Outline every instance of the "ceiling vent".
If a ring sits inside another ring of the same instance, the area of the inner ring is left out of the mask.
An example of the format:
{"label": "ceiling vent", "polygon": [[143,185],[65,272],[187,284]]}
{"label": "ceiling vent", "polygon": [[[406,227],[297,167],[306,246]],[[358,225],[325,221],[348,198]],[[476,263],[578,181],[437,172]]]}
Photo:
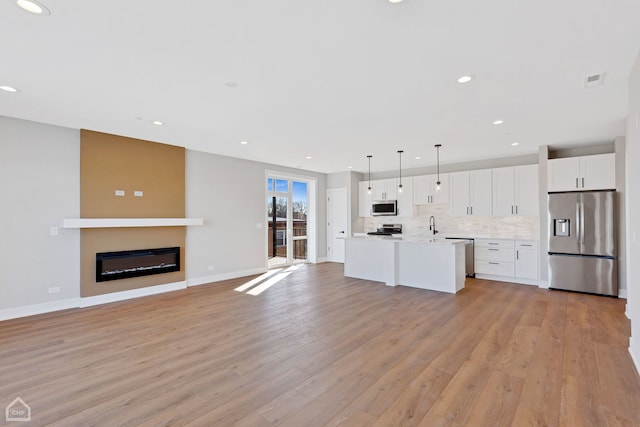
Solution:
{"label": "ceiling vent", "polygon": [[600,74],[596,74],[585,77],[584,83],[584,87],[587,88],[598,86],[602,85],[604,81],[605,73],[598,73]]}

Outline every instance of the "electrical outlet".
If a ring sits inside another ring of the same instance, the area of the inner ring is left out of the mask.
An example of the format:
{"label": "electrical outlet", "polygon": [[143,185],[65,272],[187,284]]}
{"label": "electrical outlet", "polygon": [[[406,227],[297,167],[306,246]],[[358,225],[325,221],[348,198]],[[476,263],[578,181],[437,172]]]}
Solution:
{"label": "electrical outlet", "polygon": [[143,197],[144,193],[145,192],[137,190],[135,191],[134,192],[134,197]]}
{"label": "electrical outlet", "polygon": [[209,267],[208,265],[208,269],[209,271],[213,271],[215,270],[215,266],[211,265]]}
{"label": "electrical outlet", "polygon": [[59,293],[61,292],[61,288],[59,287],[51,287],[48,289],[48,293],[50,294]]}
{"label": "electrical outlet", "polygon": [[115,190],[115,196],[121,197],[125,196],[125,191],[123,190]]}

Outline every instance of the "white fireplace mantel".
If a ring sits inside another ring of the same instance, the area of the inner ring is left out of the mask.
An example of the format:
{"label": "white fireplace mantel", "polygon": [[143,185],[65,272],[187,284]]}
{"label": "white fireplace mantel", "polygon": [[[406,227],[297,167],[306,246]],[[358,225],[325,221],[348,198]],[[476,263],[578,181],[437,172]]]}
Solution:
{"label": "white fireplace mantel", "polygon": [[63,219],[63,228],[112,228],[135,227],[152,227],[175,226],[194,226],[203,225],[203,218],[79,218],[75,219]]}

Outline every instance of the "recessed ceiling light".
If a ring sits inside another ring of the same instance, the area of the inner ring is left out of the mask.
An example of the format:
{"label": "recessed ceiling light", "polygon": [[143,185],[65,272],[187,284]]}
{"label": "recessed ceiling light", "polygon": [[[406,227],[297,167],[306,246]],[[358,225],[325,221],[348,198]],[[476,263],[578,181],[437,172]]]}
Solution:
{"label": "recessed ceiling light", "polygon": [[499,125],[504,123],[504,121],[502,120],[496,120],[492,123],[495,125]]}
{"label": "recessed ceiling light", "polygon": [[351,169],[353,168],[353,166],[349,166],[346,168]]}
{"label": "recessed ceiling light", "polygon": [[3,85],[1,87],[0,85],[0,90],[7,92],[14,93],[18,92],[18,89],[11,86]]}
{"label": "recessed ceiling light", "polygon": [[312,159],[312,156],[306,156],[306,159]]}
{"label": "recessed ceiling light", "polygon": [[404,0],[387,0],[391,3],[395,3],[393,4],[397,3],[400,3]]}
{"label": "recessed ceiling light", "polygon": [[415,159],[415,160],[419,160],[422,158],[420,156],[416,156]]}
{"label": "recessed ceiling light", "polygon": [[153,122],[152,120],[152,124],[159,126],[164,125],[164,122],[158,120],[154,120]]}
{"label": "recessed ceiling light", "polygon": [[473,80],[473,76],[467,75],[466,75],[459,77],[457,80],[458,83],[463,83],[461,84],[467,83]]}
{"label": "recessed ceiling light", "polygon": [[50,15],[50,10],[45,6],[39,2],[34,0],[17,0],[16,3],[22,9],[33,14],[40,15]]}
{"label": "recessed ceiling light", "polygon": [[240,144],[245,145],[249,144],[248,143],[247,141],[240,141]]}
{"label": "recessed ceiling light", "polygon": [[511,143],[511,146],[518,146],[519,144],[519,142],[515,142]]}

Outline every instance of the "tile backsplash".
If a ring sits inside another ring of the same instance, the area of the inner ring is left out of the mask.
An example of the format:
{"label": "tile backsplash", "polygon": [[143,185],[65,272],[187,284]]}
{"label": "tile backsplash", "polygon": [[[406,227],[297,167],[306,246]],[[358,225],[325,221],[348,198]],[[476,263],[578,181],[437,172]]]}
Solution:
{"label": "tile backsplash", "polygon": [[382,217],[364,218],[364,232],[375,231],[378,226],[384,223],[398,223],[403,224],[403,234],[418,234],[429,233],[429,216],[435,216],[436,227],[440,236],[470,237],[485,237],[523,239],[540,240],[539,216],[455,216],[451,214],[449,205],[418,205],[413,207],[413,217]]}

